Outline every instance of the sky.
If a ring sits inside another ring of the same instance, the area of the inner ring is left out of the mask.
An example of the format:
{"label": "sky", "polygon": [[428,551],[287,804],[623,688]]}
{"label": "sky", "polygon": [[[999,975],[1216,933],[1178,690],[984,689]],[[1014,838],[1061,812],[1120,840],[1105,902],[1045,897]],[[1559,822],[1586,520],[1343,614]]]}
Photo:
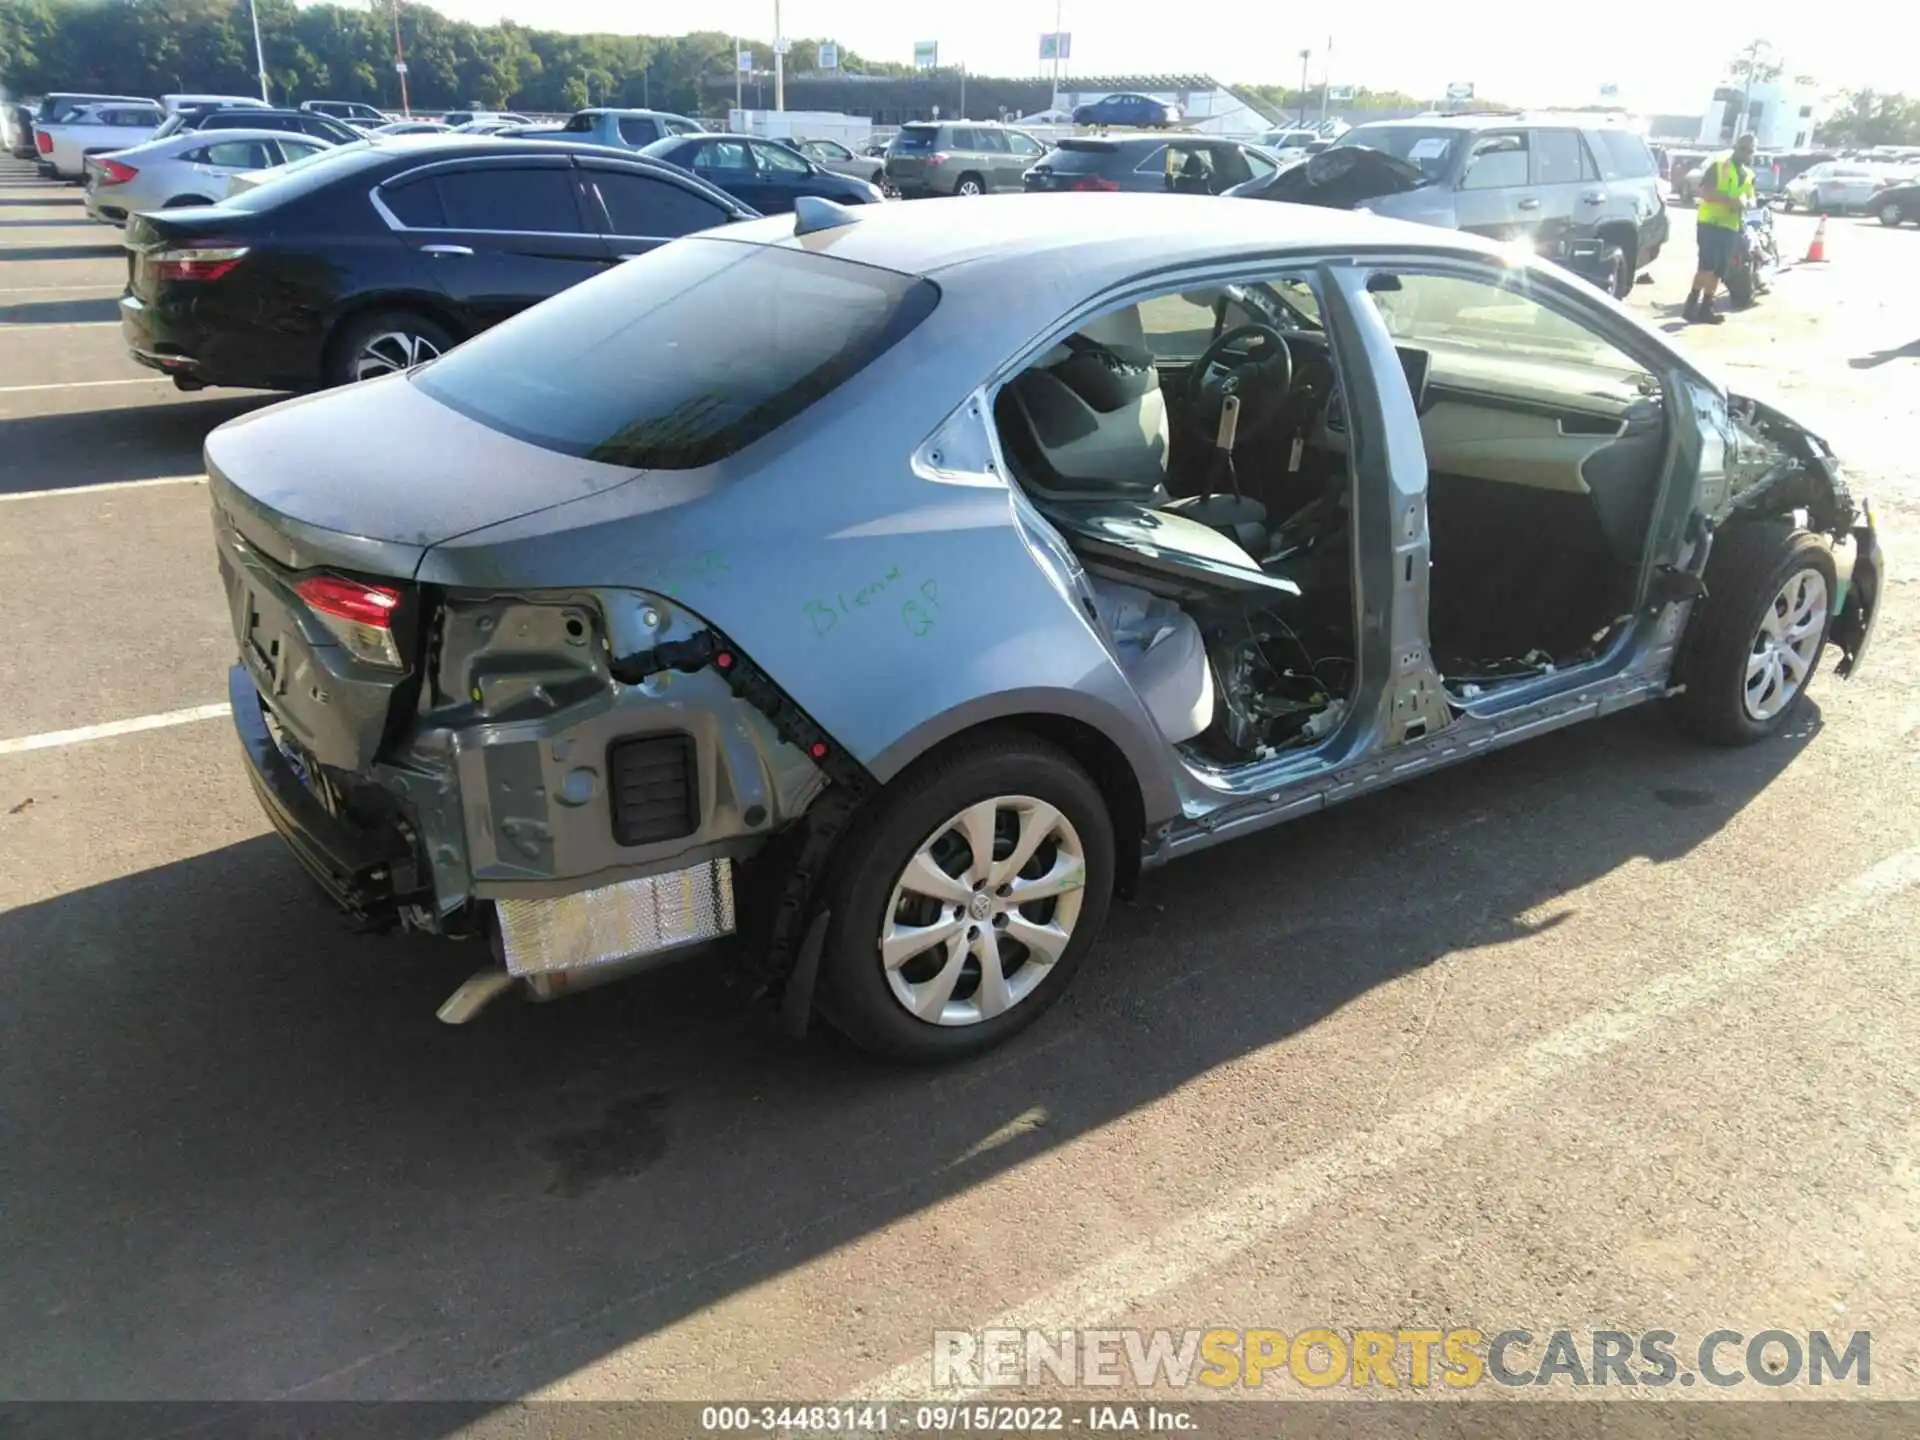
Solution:
{"label": "sky", "polygon": [[[1752,0],[1706,5],[1680,0],[1462,0],[1449,6],[1410,0],[1337,0],[1324,6],[1275,0],[1178,0],[1177,4],[1119,0],[779,0],[782,29],[789,35],[832,39],[870,58],[909,62],[916,41],[937,41],[942,64],[963,63],[979,74],[1039,74],[1038,36],[1059,26],[1073,36],[1068,74],[1208,73],[1225,82],[1298,84],[1302,48],[1310,48],[1309,80],[1317,86],[1325,74],[1331,39],[1331,82],[1397,88],[1423,97],[1441,94],[1450,82],[1473,82],[1481,96],[1530,105],[1595,102],[1603,84],[1618,85],[1618,102],[1644,112],[1701,112],[1733,53],[1755,38],[1766,38],[1785,59],[1788,75],[1812,74],[1826,91],[1860,87],[1920,91],[1920,6],[1877,0]],[[478,23],[507,19],[542,28],[646,35],[715,30],[771,39],[776,0],[428,0],[449,15]]]}

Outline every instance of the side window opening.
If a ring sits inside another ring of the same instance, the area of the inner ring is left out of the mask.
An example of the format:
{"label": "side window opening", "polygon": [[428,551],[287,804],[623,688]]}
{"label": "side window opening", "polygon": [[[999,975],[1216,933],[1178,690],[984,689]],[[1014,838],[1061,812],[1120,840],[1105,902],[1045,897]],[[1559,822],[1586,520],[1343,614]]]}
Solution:
{"label": "side window opening", "polygon": [[1492,189],[1524,186],[1529,183],[1528,137],[1519,133],[1501,133],[1476,139],[1470,152],[1462,183],[1462,189]]}
{"label": "side window opening", "polygon": [[1496,683],[1582,663],[1600,653],[1635,602],[1646,532],[1665,479],[1667,422],[1659,378],[1589,324],[1532,289],[1528,270],[1518,269],[1503,281],[1454,274],[1412,273],[1375,277],[1370,296],[1400,351],[1424,356],[1422,373],[1412,375],[1429,472],[1428,515],[1432,551],[1429,628],[1436,664],[1451,682]]}
{"label": "side window opening", "polygon": [[1309,317],[1318,313],[1316,284],[1306,275],[1268,274],[1238,284],[1150,294],[1080,322],[1027,361],[994,395],[992,422],[1008,474],[1078,554],[1088,574],[1088,601],[1119,662],[1169,740],[1201,764],[1232,767],[1259,763],[1285,751],[1312,748],[1338,728],[1356,681],[1351,547],[1346,541],[1351,480],[1345,447],[1327,434],[1326,417],[1337,388],[1329,338]]}

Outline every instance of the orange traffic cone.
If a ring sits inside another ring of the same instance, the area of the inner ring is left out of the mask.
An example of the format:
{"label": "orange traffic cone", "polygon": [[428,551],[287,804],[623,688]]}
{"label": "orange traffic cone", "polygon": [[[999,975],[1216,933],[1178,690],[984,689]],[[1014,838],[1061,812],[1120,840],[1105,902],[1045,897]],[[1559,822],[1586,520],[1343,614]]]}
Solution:
{"label": "orange traffic cone", "polygon": [[1806,264],[1827,262],[1825,240],[1827,220],[1824,214],[1819,220],[1812,242],[1802,263]]}

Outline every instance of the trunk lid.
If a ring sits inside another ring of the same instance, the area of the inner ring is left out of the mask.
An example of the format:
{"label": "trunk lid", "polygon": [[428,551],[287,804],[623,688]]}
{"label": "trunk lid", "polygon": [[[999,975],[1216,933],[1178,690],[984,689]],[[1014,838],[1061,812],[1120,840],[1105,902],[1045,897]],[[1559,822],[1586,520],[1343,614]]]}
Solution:
{"label": "trunk lid", "polygon": [[[276,727],[276,741],[311,785],[317,765],[364,775],[393,723],[414,704],[435,592],[412,582],[424,553],[438,541],[616,487],[639,472],[559,455],[493,431],[426,397],[402,375],[298,399],[231,421],[208,436],[206,452],[218,553],[238,654]],[[297,587],[317,574],[345,577],[399,593],[390,628],[402,667],[372,664],[343,645]]]}
{"label": "trunk lid", "polygon": [[286,402],[230,421],[209,435],[204,453],[215,500],[249,542],[289,570],[306,570],[331,566],[396,578],[411,578],[428,548],[449,538],[612,488],[641,472],[559,454],[493,430],[422,394],[403,374]]}

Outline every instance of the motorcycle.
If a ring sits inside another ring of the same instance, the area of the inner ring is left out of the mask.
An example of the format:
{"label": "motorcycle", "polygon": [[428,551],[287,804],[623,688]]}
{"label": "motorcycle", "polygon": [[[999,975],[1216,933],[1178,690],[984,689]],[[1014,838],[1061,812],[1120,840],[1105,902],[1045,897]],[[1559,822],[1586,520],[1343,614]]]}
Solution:
{"label": "motorcycle", "polygon": [[1758,296],[1768,293],[1772,276],[1778,271],[1781,262],[1774,230],[1772,208],[1765,204],[1746,209],[1732,264],[1724,279],[1734,308],[1743,309],[1753,306]]}

